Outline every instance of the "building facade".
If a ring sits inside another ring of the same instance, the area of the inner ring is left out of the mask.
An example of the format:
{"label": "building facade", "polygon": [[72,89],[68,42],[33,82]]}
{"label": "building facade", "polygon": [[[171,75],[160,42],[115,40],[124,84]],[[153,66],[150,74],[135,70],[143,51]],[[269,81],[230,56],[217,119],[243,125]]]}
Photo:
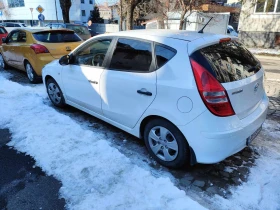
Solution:
{"label": "building facade", "polygon": [[[0,0],[0,9],[2,12],[2,17],[0,17],[0,21],[18,21],[26,23],[27,25],[31,25],[32,18],[34,20],[35,26],[38,22],[38,16],[40,13],[36,9],[39,5],[45,10],[41,13],[45,16],[45,23],[52,22],[63,22],[62,12],[60,5],[59,0]],[[70,9],[70,21],[78,23],[86,23],[94,6],[95,0],[72,0],[72,5]]]}
{"label": "building facade", "polygon": [[243,3],[242,7],[239,24],[239,36],[243,43],[249,47],[262,48],[269,48],[280,49],[280,0],[265,0],[253,1],[247,0]]}

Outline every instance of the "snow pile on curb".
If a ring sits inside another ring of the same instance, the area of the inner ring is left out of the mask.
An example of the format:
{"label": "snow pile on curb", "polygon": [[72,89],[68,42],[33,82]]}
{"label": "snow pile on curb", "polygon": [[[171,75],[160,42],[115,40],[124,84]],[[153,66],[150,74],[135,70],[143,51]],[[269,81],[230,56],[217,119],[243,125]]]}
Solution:
{"label": "snow pile on curb", "polygon": [[12,133],[12,140],[9,144],[17,149],[30,155],[36,160],[36,164],[42,168],[48,175],[52,175],[62,182],[61,195],[67,200],[67,208],[76,210],[99,209],[97,210],[108,209],[120,210],[127,209],[139,210],[150,209],[206,209],[199,204],[188,197],[184,192],[180,190],[167,178],[156,178],[147,171],[139,167],[134,165],[123,155],[116,149],[109,145],[108,141],[102,139],[102,135],[83,129],[69,117],[59,113],[54,108],[50,107],[43,85],[37,86],[35,88],[23,86],[5,79],[0,74],[0,127],[4,127],[9,128]]}
{"label": "snow pile on curb", "polygon": [[280,56],[280,50],[274,49],[269,49],[253,48],[249,48],[250,51],[254,54],[263,54],[267,55]]}
{"label": "snow pile on curb", "polygon": [[276,122],[271,120],[267,120],[263,125],[263,130],[259,136],[252,142],[261,156],[256,160],[256,166],[251,168],[249,177],[248,182],[232,190],[232,197],[228,200],[218,196],[215,197],[214,200],[216,208],[225,209],[232,209],[236,210],[247,209],[260,209],[273,210],[280,209],[280,180],[279,176],[280,172],[280,125]]}

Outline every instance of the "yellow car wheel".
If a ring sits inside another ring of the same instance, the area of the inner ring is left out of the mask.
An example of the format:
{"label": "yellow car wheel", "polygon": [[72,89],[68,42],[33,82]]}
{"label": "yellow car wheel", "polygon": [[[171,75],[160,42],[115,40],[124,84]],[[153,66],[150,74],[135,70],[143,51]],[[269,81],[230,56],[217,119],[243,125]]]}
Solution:
{"label": "yellow car wheel", "polygon": [[30,63],[27,61],[25,65],[25,69],[26,69],[27,76],[30,82],[33,83],[33,84],[38,82],[39,81],[38,77]]}
{"label": "yellow car wheel", "polygon": [[9,68],[8,67],[8,66],[5,61],[1,53],[0,56],[0,68],[5,69]]}

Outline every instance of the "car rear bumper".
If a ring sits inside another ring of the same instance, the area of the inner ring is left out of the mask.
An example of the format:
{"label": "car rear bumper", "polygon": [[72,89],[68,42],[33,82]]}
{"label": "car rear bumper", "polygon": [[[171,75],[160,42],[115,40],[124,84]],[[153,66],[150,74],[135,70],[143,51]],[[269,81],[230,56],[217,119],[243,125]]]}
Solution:
{"label": "car rear bumper", "polygon": [[246,145],[247,139],[256,131],[261,127],[267,116],[268,100],[267,96],[264,94],[263,98],[257,109],[247,117],[241,120],[237,116],[225,117],[217,117],[212,114],[207,110],[194,120],[190,123],[185,126],[177,126],[185,136],[189,144],[192,148],[196,156],[196,161],[199,163],[215,163],[219,162],[243,149]]}
{"label": "car rear bumper", "polygon": [[50,53],[41,53],[43,54],[38,54],[35,56],[29,59],[28,59],[37,75],[40,76],[42,76],[42,70],[45,65],[49,63],[55,59]]}

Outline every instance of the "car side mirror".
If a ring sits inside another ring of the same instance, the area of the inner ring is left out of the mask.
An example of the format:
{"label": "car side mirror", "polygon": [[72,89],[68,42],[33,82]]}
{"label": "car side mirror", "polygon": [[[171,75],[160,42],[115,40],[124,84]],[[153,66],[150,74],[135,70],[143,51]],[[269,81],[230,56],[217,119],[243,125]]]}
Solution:
{"label": "car side mirror", "polygon": [[66,55],[62,56],[59,60],[59,64],[62,65],[66,65],[70,64],[70,56],[69,55]]}
{"label": "car side mirror", "polygon": [[4,36],[2,39],[2,43],[6,43],[6,38]]}

